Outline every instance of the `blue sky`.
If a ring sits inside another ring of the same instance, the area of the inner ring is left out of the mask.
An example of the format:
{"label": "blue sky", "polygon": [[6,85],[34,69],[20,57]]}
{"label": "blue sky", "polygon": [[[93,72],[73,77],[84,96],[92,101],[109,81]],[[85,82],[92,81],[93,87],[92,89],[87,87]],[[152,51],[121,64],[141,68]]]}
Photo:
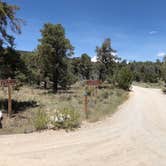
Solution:
{"label": "blue sky", "polygon": [[16,48],[23,50],[34,50],[37,46],[40,35],[40,30],[45,22],[50,22],[55,24],[60,23],[65,27],[67,36],[75,48],[75,56],[79,56],[83,53],[88,53],[91,57],[95,56],[95,50],[96,46],[100,46],[104,39],[109,37],[112,41],[112,47],[117,51],[119,56],[128,60],[135,60],[140,61],[161,59],[166,51],[166,12],[165,8],[166,4],[166,0],[6,0],[7,2],[18,5],[22,9],[18,12],[17,16],[24,19],[26,21],[26,25],[22,27],[22,35],[16,36]]}

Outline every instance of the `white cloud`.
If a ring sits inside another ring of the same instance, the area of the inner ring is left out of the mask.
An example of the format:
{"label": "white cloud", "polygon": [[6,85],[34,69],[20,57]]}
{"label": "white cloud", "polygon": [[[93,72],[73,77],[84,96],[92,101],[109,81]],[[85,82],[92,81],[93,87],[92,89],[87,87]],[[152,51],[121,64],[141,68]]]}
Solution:
{"label": "white cloud", "polygon": [[97,56],[93,56],[95,57],[91,58],[92,63],[93,62],[97,62]]}
{"label": "white cloud", "polygon": [[165,52],[161,52],[156,55],[159,57],[164,57],[166,54]]}
{"label": "white cloud", "polygon": [[[93,62],[97,62],[97,56],[95,56],[91,58],[92,63]],[[119,55],[115,52],[112,52],[113,57],[114,56],[115,56]]]}
{"label": "white cloud", "polygon": [[118,56],[117,52],[112,52],[113,57],[114,56]]}
{"label": "white cloud", "polygon": [[158,31],[157,31],[153,30],[155,31],[150,31],[149,33],[150,35],[154,35],[158,33]]}

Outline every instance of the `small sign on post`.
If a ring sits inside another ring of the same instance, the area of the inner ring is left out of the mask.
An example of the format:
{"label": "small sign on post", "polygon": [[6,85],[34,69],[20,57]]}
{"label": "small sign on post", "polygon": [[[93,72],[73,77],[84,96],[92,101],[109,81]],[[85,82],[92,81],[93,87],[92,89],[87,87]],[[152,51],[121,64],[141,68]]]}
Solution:
{"label": "small sign on post", "polygon": [[16,80],[9,78],[5,80],[0,80],[0,86],[3,87],[7,87],[8,89],[8,116],[11,117],[12,113],[12,86],[16,84]]}
{"label": "small sign on post", "polygon": [[100,80],[88,80],[87,83],[87,85],[92,86],[99,86],[101,84]]}
{"label": "small sign on post", "polygon": [[94,87],[94,94],[97,98],[97,91],[98,87],[101,83],[101,81],[99,80],[88,80],[87,83],[88,86],[93,87]]}

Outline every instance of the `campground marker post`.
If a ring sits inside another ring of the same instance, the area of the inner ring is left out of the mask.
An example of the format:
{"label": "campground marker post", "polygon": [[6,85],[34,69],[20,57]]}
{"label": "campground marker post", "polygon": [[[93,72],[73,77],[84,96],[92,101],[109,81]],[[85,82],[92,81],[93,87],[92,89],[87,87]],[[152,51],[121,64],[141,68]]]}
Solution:
{"label": "campground marker post", "polygon": [[88,95],[86,91],[85,90],[84,97],[84,111],[86,116],[86,120],[88,117]]}
{"label": "campground marker post", "polygon": [[[93,94],[96,98],[97,96],[97,92],[98,86],[102,83],[98,80],[87,80],[86,84],[90,87],[94,88],[93,89]],[[88,93],[85,89],[84,96],[84,110],[86,117],[87,120],[88,116]],[[96,99],[95,102],[96,104]]]}
{"label": "campground marker post", "polygon": [[101,84],[100,80],[89,80],[88,79],[87,84],[89,87],[94,87],[94,94],[96,98],[97,96],[97,90],[99,85]]}
{"label": "campground marker post", "polygon": [[87,80],[87,85],[92,88],[93,88],[93,96],[95,97],[94,101],[95,99],[95,103],[96,105],[96,101],[98,94],[98,88],[101,83],[101,81],[99,80]]}
{"label": "campground marker post", "polygon": [[0,86],[3,87],[7,87],[8,89],[8,112],[7,112],[9,117],[11,117],[12,113],[12,87],[15,83],[16,85],[16,80],[9,78],[5,80],[0,80]]}

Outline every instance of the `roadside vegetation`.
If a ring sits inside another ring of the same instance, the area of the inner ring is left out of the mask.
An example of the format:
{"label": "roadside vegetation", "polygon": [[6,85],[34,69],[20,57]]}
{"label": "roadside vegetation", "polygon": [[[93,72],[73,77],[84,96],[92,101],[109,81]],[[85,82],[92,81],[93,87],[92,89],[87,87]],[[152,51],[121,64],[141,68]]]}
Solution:
{"label": "roadside vegetation", "polygon": [[157,62],[130,62],[128,65],[133,74],[133,85],[139,86],[147,88],[156,88],[165,89],[166,81],[165,77],[166,73],[166,58],[164,57],[162,61],[158,60],[155,61]]}
{"label": "roadside vegetation", "polygon": [[162,81],[160,81],[156,83],[144,82],[133,82],[132,85],[137,86],[139,86],[145,88],[152,88],[156,89],[154,88],[159,89],[163,89],[165,85],[166,84]]}
{"label": "roadside vegetation", "polygon": [[[5,115],[3,122],[3,127],[0,131],[0,134],[25,133],[29,133],[35,131],[40,131],[46,129],[50,129],[57,130],[61,129],[70,130],[74,130],[77,128],[81,127],[82,122],[86,120],[89,122],[94,122],[105,118],[111,115],[116,111],[117,107],[125,101],[128,97],[128,92],[124,90],[113,87],[107,84],[103,84],[98,90],[97,97],[93,96],[88,96],[88,119],[86,119],[84,108],[84,95],[83,95],[85,87],[80,85],[84,84],[81,82],[73,85],[69,90],[65,91],[60,91],[55,94],[47,90],[35,88],[27,86],[21,87],[19,91],[13,91],[13,99],[16,99],[13,102],[13,117],[9,119]],[[7,110],[7,106],[6,101],[7,93],[2,91],[4,93],[0,93],[0,107],[4,112]]]}

